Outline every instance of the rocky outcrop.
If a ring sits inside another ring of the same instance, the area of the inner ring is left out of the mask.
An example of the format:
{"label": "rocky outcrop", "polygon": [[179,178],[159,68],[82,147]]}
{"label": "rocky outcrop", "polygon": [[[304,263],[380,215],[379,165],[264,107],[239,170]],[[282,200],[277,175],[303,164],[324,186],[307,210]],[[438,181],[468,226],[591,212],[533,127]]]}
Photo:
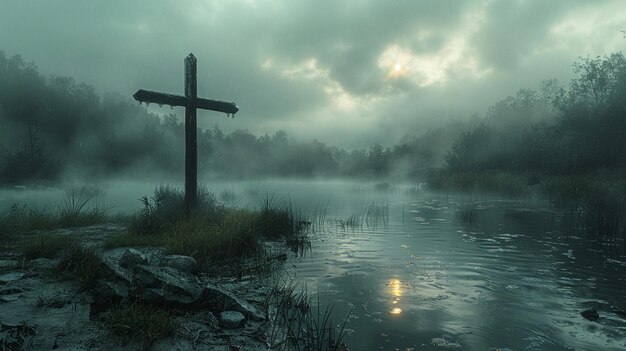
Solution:
{"label": "rocky outcrop", "polygon": [[230,292],[220,288],[213,284],[208,283],[204,285],[204,289],[202,294],[204,302],[209,304],[210,307],[220,311],[231,310],[239,312],[243,314],[248,318],[255,321],[261,321],[265,320],[265,315],[245,300],[239,298]]}
{"label": "rocky outcrop", "polygon": [[135,249],[129,248],[123,253],[119,260],[119,266],[127,268],[132,268],[138,265],[148,265],[148,258],[139,251]]}
{"label": "rocky outcrop", "polygon": [[170,307],[191,310],[206,309],[215,312],[231,311],[240,313],[246,319],[263,322],[266,318],[264,314],[244,299],[212,283],[202,282],[194,275],[188,272],[198,270],[194,259],[188,256],[170,255],[154,261],[159,263],[159,266],[141,264],[137,262],[143,262],[141,253],[128,250],[120,257],[125,258],[123,264],[129,268],[122,267],[122,258],[118,263],[110,258],[104,258],[103,263],[96,273],[97,277],[93,290],[94,295],[92,308],[95,314],[111,307],[137,301],[163,307]]}
{"label": "rocky outcrop", "polygon": [[219,320],[219,325],[224,328],[233,329],[240,328],[244,326],[246,322],[246,319],[243,314],[237,311],[225,311],[220,313]]}
{"label": "rocky outcrop", "polygon": [[599,315],[598,311],[594,308],[590,308],[581,312],[581,315],[586,319],[592,321],[597,321],[599,317]]}
{"label": "rocky outcrop", "polygon": [[159,265],[163,267],[170,267],[189,274],[195,274],[198,270],[198,266],[196,261],[193,257],[180,255],[168,255],[161,258]]}
{"label": "rocky outcrop", "polygon": [[170,267],[158,267],[143,265],[137,265],[134,270],[134,277],[132,289],[132,293],[134,298],[147,303],[166,306],[189,308],[201,303],[202,290],[195,276],[189,274]]}

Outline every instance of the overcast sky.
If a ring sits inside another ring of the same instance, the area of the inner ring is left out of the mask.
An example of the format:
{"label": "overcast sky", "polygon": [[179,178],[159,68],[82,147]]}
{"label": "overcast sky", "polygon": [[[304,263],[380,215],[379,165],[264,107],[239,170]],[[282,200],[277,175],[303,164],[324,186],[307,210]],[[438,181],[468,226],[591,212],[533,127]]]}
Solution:
{"label": "overcast sky", "polygon": [[[139,88],[183,94],[183,58],[192,51],[198,59],[198,92],[199,96],[236,102],[242,110],[233,121],[215,112],[198,113],[201,126],[218,125],[224,129],[245,128],[256,134],[272,133],[281,128],[299,139],[315,139],[345,147],[363,146],[376,142],[389,145],[405,134],[418,134],[441,121],[483,113],[488,106],[522,88],[535,88],[542,79],[555,78],[566,83],[571,73],[571,63],[580,56],[608,54],[626,49],[626,41],[620,30],[626,30],[626,2],[622,0],[527,0],[463,1],[459,0],[355,1],[317,0],[313,1],[197,0],[193,1],[69,0],[0,0],[0,49],[8,55],[21,54],[25,60],[35,62],[43,74],[67,75],[92,85],[100,92],[114,91],[130,97]],[[169,108],[154,110],[169,113]],[[182,117],[182,109],[174,111]]]}

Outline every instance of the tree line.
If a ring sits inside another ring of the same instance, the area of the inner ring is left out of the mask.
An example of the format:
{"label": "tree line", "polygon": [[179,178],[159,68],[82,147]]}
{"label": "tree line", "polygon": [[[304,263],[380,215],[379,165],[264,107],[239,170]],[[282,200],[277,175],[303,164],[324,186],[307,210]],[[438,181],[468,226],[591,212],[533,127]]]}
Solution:
{"label": "tree line", "polygon": [[606,170],[623,169],[626,165],[626,59],[621,52],[607,56],[581,58],[572,65],[576,76],[563,88],[554,79],[540,83],[540,91],[520,90],[516,96],[507,98],[494,105],[480,122],[460,134],[445,157],[447,171],[456,172],[495,170],[504,170],[516,173],[531,173],[554,176],[566,176]]}
{"label": "tree line", "polygon": [[[0,50],[0,183],[7,184],[40,181],[58,181],[69,175],[93,178],[126,175],[144,175],[156,172],[179,176],[184,172],[184,127],[175,114],[160,116],[152,113],[128,98],[117,94],[98,95],[92,86],[77,83],[70,77],[43,77],[34,64],[26,62],[19,56],[8,57]],[[366,149],[344,150],[315,140],[306,142],[295,140],[280,130],[271,135],[257,136],[245,129],[226,133],[216,127],[212,129],[198,129],[199,172],[216,177],[250,178],[255,177],[373,177],[414,175],[441,164],[449,132],[443,129],[429,132],[417,137],[405,137],[401,143],[391,147],[384,147],[376,142]]]}
{"label": "tree line", "polygon": [[[349,177],[353,178],[394,177],[405,179],[419,179],[435,168],[455,173],[500,170],[523,174],[571,175],[602,169],[618,169],[626,167],[626,60],[620,52],[609,56],[580,58],[573,66],[576,76],[564,88],[555,80],[543,81],[537,90],[523,89],[493,105],[483,117],[474,116],[464,121],[449,122],[440,128],[405,136],[401,141],[389,147],[376,143],[365,149],[345,150],[316,141],[296,141],[283,131],[258,136],[245,129],[226,134],[218,128],[198,130],[199,171],[209,176],[237,178],[278,177]],[[113,93],[98,95],[92,86],[75,82],[71,77],[42,76],[34,64],[26,62],[19,56],[8,57],[0,50],[0,185],[39,181],[60,181],[69,175],[93,178],[129,175],[142,176],[156,172],[180,177],[184,170],[184,127],[175,114],[159,116],[121,95]]]}

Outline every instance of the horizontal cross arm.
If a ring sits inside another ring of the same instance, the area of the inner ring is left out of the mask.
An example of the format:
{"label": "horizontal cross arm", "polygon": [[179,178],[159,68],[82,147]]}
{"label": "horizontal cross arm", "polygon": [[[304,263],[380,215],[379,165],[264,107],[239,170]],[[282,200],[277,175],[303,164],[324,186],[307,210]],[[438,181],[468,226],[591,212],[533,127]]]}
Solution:
{"label": "horizontal cross arm", "polygon": [[198,98],[196,101],[196,107],[202,109],[211,110],[225,113],[229,114],[233,114],[237,113],[239,109],[235,103],[221,101],[217,100],[213,100]]}
{"label": "horizontal cross arm", "polygon": [[[183,96],[176,95],[145,90],[141,89],[136,92],[133,96],[138,102],[155,103],[161,105],[179,106],[188,107],[188,99]],[[235,103],[206,99],[197,97],[195,105],[196,108],[216,111],[231,114],[237,113],[239,109]]]}
{"label": "horizontal cross arm", "polygon": [[134,99],[140,102],[155,103],[160,105],[181,106],[187,106],[187,98],[182,96],[176,95],[144,90],[139,90],[133,95]]}

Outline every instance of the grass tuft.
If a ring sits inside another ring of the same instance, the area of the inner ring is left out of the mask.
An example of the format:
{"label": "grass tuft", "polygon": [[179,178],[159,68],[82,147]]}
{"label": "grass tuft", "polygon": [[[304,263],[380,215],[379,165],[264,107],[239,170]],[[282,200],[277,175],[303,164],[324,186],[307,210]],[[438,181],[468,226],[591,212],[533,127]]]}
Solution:
{"label": "grass tuft", "polygon": [[290,236],[298,232],[298,221],[295,216],[290,202],[286,202],[278,198],[273,194],[271,195],[267,194],[261,205],[257,227],[257,228],[261,235],[270,238],[274,238]]}
{"label": "grass tuft", "polygon": [[145,305],[139,304],[134,304],[126,307],[105,312],[100,315],[100,322],[108,329],[111,334],[122,338],[127,341],[138,340],[143,341],[147,347],[157,340],[174,334],[180,329],[180,323],[170,316],[168,312]]}
{"label": "grass tuft", "polygon": [[258,214],[245,210],[229,210],[224,217],[217,222],[197,217],[188,220],[176,222],[165,235],[166,247],[170,253],[192,256],[201,264],[211,259],[215,259],[255,255],[259,248],[259,234],[255,229],[255,224],[258,219]]}
{"label": "grass tuft", "polygon": [[98,201],[103,192],[97,187],[84,185],[85,186],[72,186],[66,189],[65,197],[59,204],[56,211],[48,209],[39,209],[25,205],[12,204],[6,211],[0,213],[0,238],[5,239],[22,235],[35,230],[46,230],[82,226],[103,223],[108,219],[107,212],[101,201]]}
{"label": "grass tuft", "polygon": [[65,248],[74,240],[66,236],[48,235],[37,235],[37,236],[23,240],[20,247],[23,254],[26,259],[47,258],[54,258]]}
{"label": "grass tuft", "polygon": [[83,288],[91,287],[95,282],[96,276],[96,272],[102,263],[102,257],[99,251],[94,247],[77,242],[71,242],[61,253],[59,262],[57,268],[61,271],[70,274],[78,280]]}
{"label": "grass tuft", "polygon": [[58,227],[70,227],[79,226],[97,223],[102,223],[106,218],[106,210],[101,201],[98,201],[104,193],[101,189],[92,185],[72,185],[65,189],[65,196],[58,207]]}
{"label": "grass tuft", "polygon": [[[152,197],[142,197],[143,208],[132,218],[128,233],[105,240],[105,247],[142,246],[164,246],[169,253],[192,256],[201,264],[218,259],[257,256],[260,250],[260,238],[284,239],[294,251],[305,252],[310,243],[303,232],[310,231],[312,226],[318,226],[320,221],[313,218],[301,220],[295,215],[290,203],[284,202],[273,196],[266,196],[259,211],[241,209],[227,208],[218,202],[213,195],[204,189],[199,192],[199,209],[188,217],[183,214],[183,193],[169,186],[159,186]],[[325,209],[319,206],[314,214],[316,218],[325,213]]]}
{"label": "grass tuft", "polygon": [[275,322],[269,333],[269,341],[271,348],[293,350],[337,351],[348,350],[347,346],[342,341],[345,335],[345,329],[350,313],[343,320],[343,324],[335,325],[332,320],[333,308],[328,306],[322,311],[318,299],[317,308],[313,309],[311,299],[306,289],[297,289],[293,283],[287,283],[283,282],[275,285],[272,289],[266,302],[266,306],[275,306],[271,317]]}

